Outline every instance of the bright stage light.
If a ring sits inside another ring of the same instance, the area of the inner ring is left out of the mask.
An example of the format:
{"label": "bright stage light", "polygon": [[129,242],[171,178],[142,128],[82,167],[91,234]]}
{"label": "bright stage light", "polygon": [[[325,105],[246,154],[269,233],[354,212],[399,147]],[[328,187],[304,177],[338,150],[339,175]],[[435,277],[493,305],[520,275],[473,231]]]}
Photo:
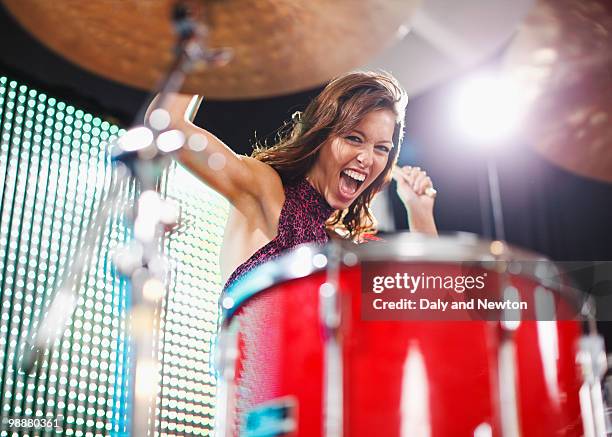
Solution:
{"label": "bright stage light", "polygon": [[512,137],[518,131],[527,105],[527,101],[517,82],[509,78],[483,74],[466,80],[457,91],[452,104],[452,111],[453,123],[458,131],[474,144],[493,146]]}

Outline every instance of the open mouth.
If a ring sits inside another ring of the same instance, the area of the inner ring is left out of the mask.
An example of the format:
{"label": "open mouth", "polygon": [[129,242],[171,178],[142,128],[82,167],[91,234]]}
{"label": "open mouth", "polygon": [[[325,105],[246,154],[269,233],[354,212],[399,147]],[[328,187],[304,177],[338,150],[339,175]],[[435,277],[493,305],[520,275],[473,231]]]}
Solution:
{"label": "open mouth", "polygon": [[354,196],[366,179],[366,175],[362,173],[349,169],[344,169],[340,174],[340,183],[339,187],[342,194],[348,197]]}

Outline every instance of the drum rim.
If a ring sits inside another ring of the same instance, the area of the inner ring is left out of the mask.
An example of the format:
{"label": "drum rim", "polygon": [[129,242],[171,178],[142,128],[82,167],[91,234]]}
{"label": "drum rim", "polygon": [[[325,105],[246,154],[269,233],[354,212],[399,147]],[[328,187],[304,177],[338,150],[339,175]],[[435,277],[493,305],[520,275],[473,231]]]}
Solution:
{"label": "drum rim", "polygon": [[[374,241],[358,245],[346,240],[335,240],[325,245],[310,243],[300,245],[285,253],[247,272],[223,292],[219,301],[223,323],[229,322],[236,311],[252,297],[280,283],[308,276],[326,269],[326,265],[317,265],[313,261],[316,255],[324,255],[326,260],[330,254],[330,249],[333,244],[339,244],[344,257],[342,267],[352,267],[363,261],[389,261],[390,252],[396,254],[394,261],[423,260],[437,262],[534,261],[541,261],[560,272],[564,271],[546,256],[502,242],[483,239],[476,234],[461,232],[446,234],[435,237],[409,232],[390,234],[394,238],[383,241]],[[579,315],[586,295],[571,286],[549,279],[545,281],[534,272],[521,272],[525,275],[552,289],[574,305]],[[495,256],[492,251],[493,242],[504,250]],[[447,252],[440,252],[445,248],[454,250],[451,258]]]}

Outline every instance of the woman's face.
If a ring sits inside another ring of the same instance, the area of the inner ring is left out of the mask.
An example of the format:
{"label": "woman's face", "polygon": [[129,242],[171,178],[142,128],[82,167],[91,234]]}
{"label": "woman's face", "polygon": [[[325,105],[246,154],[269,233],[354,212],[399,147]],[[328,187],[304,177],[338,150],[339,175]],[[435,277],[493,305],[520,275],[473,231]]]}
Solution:
{"label": "woman's face", "polygon": [[317,160],[307,175],[308,180],[324,197],[332,208],[339,210],[348,208],[352,203],[383,171],[387,163],[393,145],[392,141],[395,125],[396,116],[391,110],[383,109],[368,113],[353,130],[342,136],[330,136],[320,150]]}

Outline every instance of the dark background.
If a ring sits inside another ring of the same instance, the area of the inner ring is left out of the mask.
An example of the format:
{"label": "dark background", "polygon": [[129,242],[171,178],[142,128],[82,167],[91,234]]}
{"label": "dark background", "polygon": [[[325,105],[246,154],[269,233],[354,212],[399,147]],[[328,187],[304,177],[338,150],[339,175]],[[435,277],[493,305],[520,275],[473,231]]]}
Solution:
{"label": "dark background", "polygon": [[[542,158],[526,144],[513,144],[499,150],[491,157],[498,163],[505,225],[506,239],[512,244],[538,252],[558,261],[612,260],[612,185],[572,174],[555,166]],[[435,214],[441,232],[466,231],[490,237],[490,218],[481,206],[482,185],[486,172],[487,156],[452,134],[445,116],[450,92],[459,77],[411,98],[407,109],[406,138],[400,158],[400,164],[419,165],[427,170],[438,190]],[[126,127],[130,125],[138,110],[148,99],[147,93],[112,82],[89,73],[55,55],[27,34],[4,9],[0,6],[0,72]],[[239,153],[250,153],[254,141],[272,137],[275,131],[294,111],[303,109],[310,98],[317,93],[317,89],[288,96],[247,101],[205,101],[195,122],[213,132]],[[397,197],[392,196],[397,229],[407,228],[405,213]],[[587,273],[580,276],[588,289],[590,277]]]}

